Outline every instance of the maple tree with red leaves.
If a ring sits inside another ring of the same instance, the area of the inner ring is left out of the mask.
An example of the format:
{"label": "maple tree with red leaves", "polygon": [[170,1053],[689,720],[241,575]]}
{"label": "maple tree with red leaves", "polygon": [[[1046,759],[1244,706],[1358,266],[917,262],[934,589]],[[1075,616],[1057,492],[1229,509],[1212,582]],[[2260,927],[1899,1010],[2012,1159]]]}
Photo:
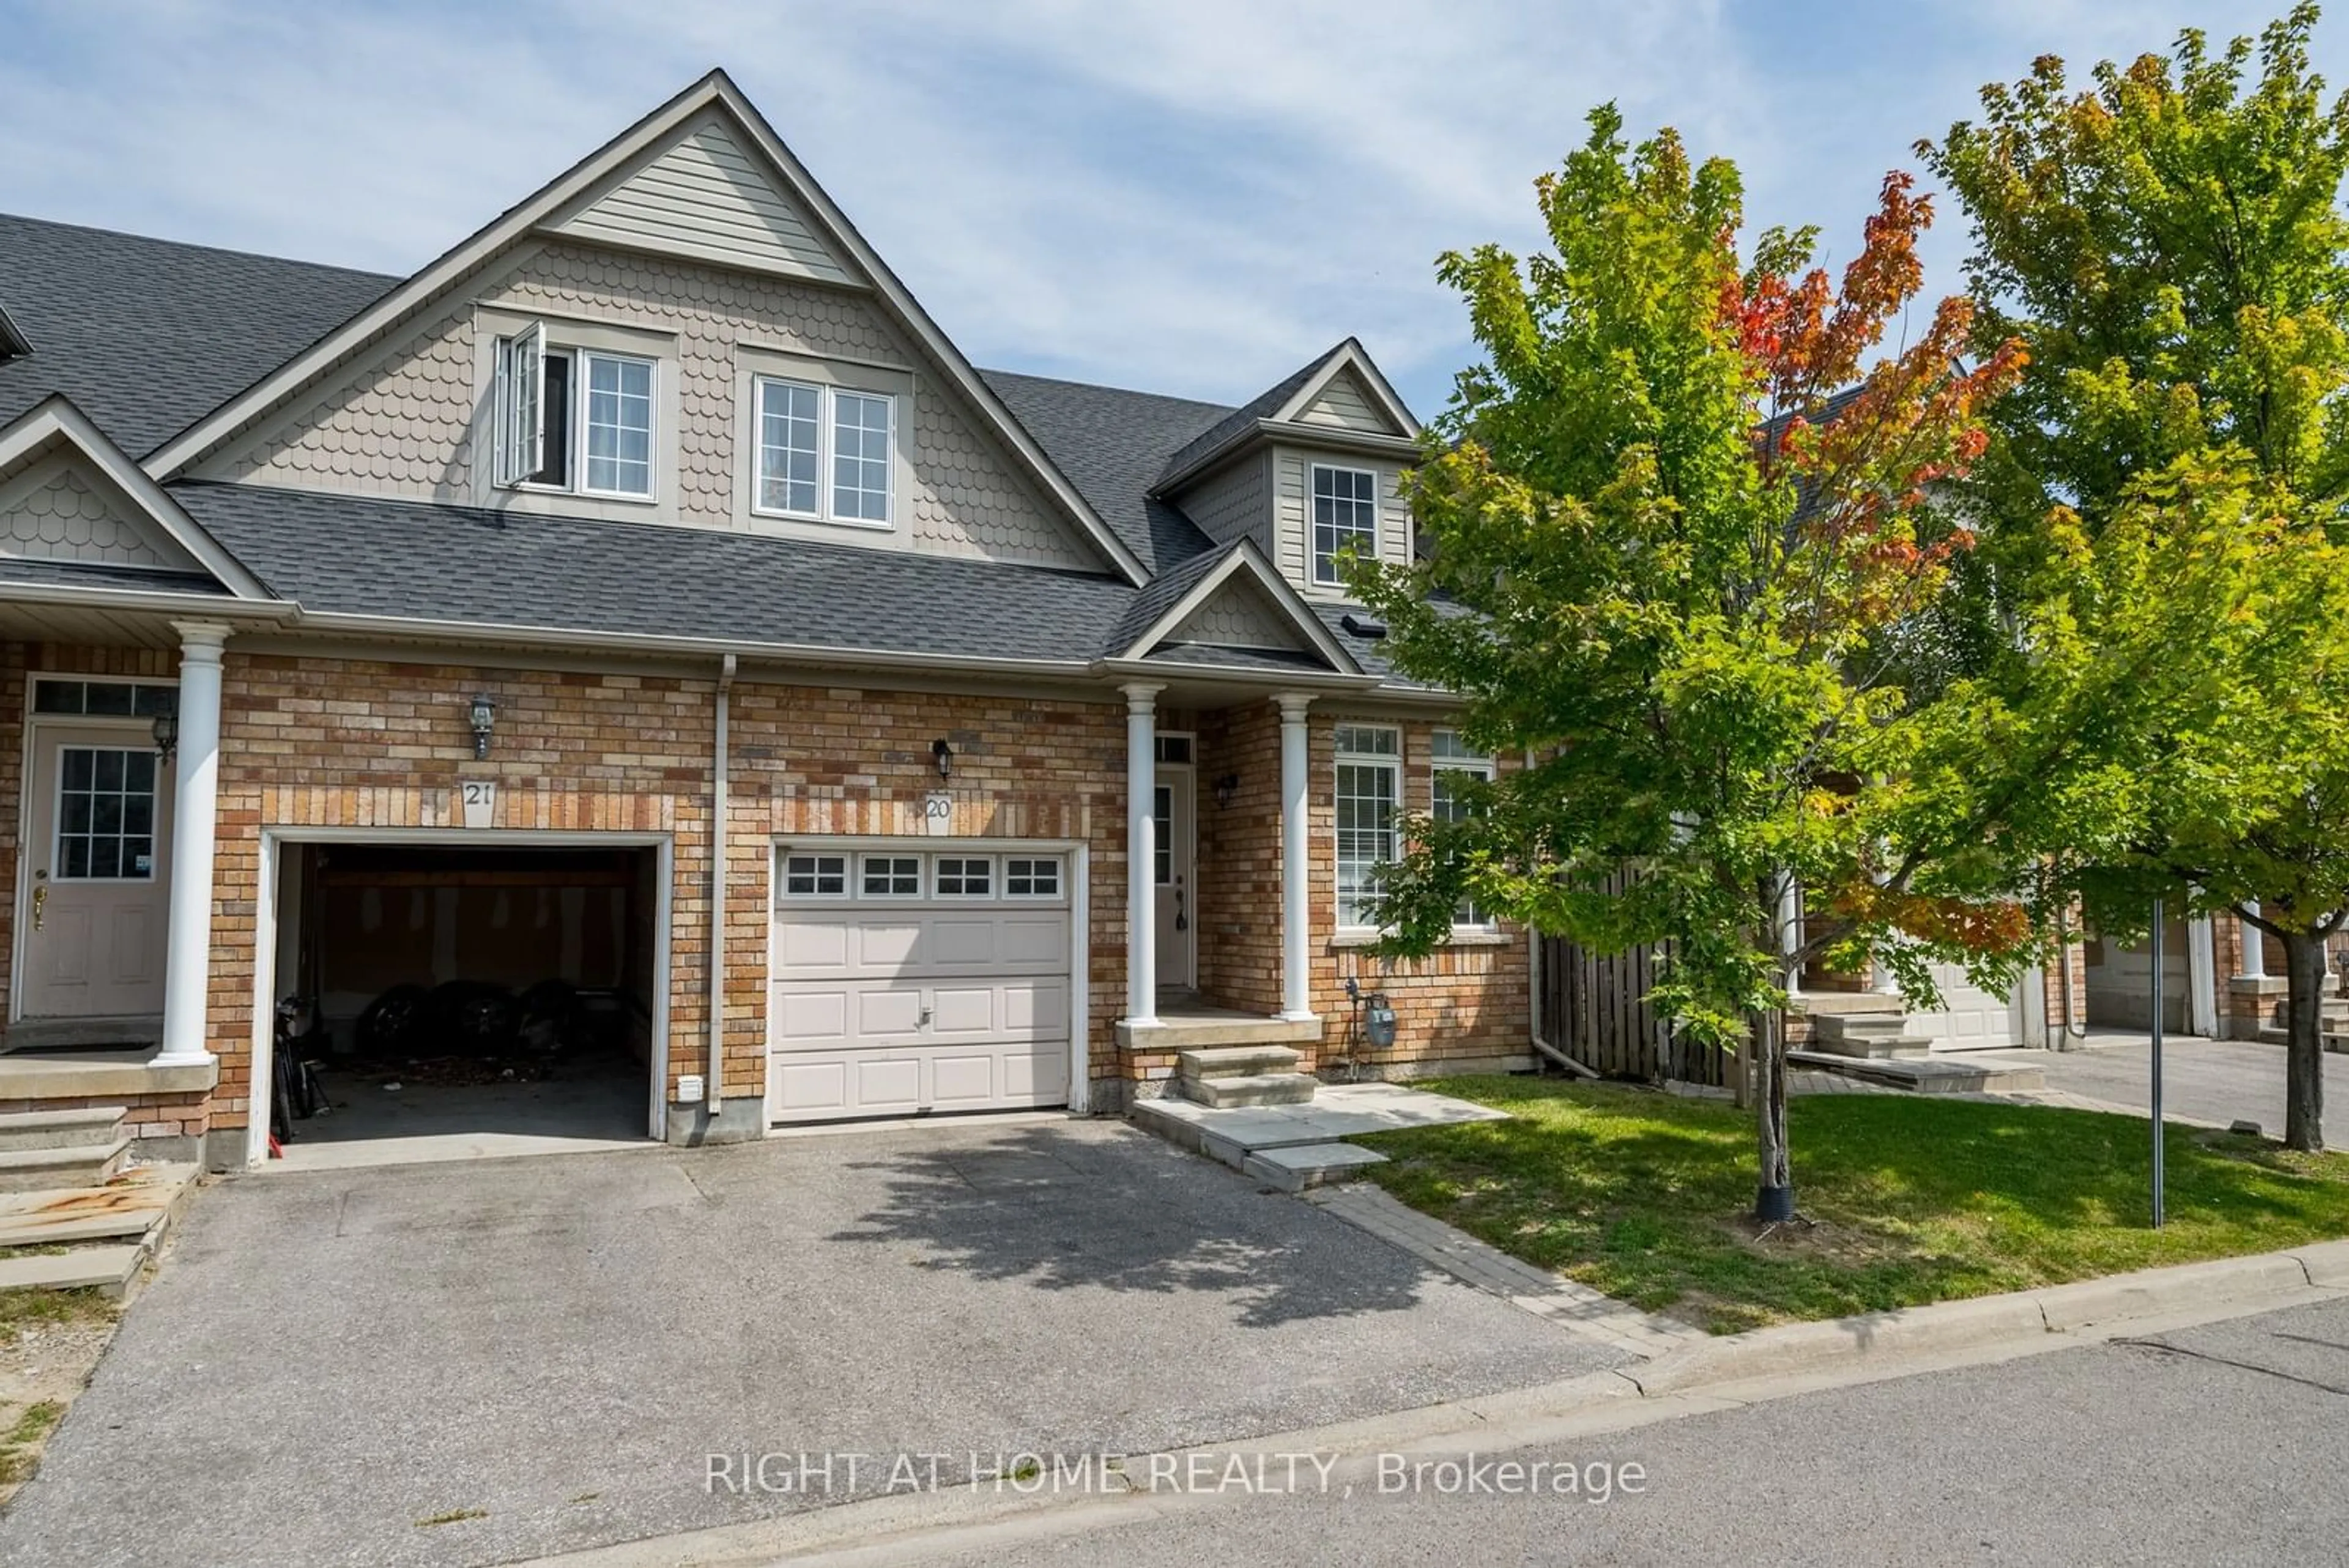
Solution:
{"label": "maple tree with red leaves", "polygon": [[1670,954],[1652,998],[1690,1034],[1742,1047],[1760,1114],[1760,1218],[1791,1211],[1783,1024],[1790,981],[1813,960],[1892,975],[1915,1004],[1932,1005],[1936,965],[2004,990],[2033,954],[2044,926],[2029,857],[2002,853],[1996,824],[1934,811],[1935,771],[1966,764],[1963,731],[1936,707],[1931,630],[1971,535],[1938,497],[1983,451],[1982,412],[2022,371],[2013,343],[1961,364],[1975,323],[1964,298],[1940,302],[1914,337],[1906,330],[1922,280],[1916,244],[1933,214],[1905,173],[1888,176],[1858,254],[1837,277],[1811,263],[1815,234],[1770,230],[1742,251],[1740,181],[1725,160],[1694,164],[1669,130],[1632,149],[1611,107],[1594,112],[1589,140],[1537,188],[1550,248],[1522,261],[1493,245],[1444,256],[1440,275],[1464,296],[1481,349],[1407,484],[1423,548],[1411,566],[1356,563],[1354,586],[1390,625],[1387,650],[1402,670],[1462,694],[1466,739],[1505,759],[1532,758],[1476,789],[1465,820],[1407,824],[1408,851],[1381,877],[1378,910],[1392,954],[1425,954],[1449,940],[1462,899],[1601,954],[1662,946]]}

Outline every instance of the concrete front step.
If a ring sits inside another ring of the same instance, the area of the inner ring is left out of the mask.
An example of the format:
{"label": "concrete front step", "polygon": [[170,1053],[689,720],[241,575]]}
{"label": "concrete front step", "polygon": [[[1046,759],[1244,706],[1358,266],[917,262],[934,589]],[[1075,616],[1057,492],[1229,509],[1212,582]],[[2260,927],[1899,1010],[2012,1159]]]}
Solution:
{"label": "concrete front step", "polygon": [[0,1290],[30,1289],[65,1290],[95,1287],[110,1298],[120,1299],[147,1257],[150,1249],[143,1241],[75,1248],[59,1253],[39,1253],[0,1260]]}
{"label": "concrete front step", "polygon": [[1179,1076],[1191,1081],[1219,1077],[1296,1073],[1303,1058],[1300,1051],[1278,1044],[1185,1049],[1177,1056]]}
{"label": "concrete front step", "polygon": [[1294,1072],[1220,1076],[1202,1079],[1179,1078],[1176,1085],[1185,1098],[1212,1108],[1304,1104],[1311,1100],[1319,1085],[1313,1076]]}
{"label": "concrete front step", "polygon": [[0,1155],[0,1192],[25,1192],[60,1188],[98,1186],[115,1176],[127,1159],[131,1140],[128,1135],[119,1133],[108,1143],[9,1151]]}
{"label": "concrete front step", "polygon": [[[2323,1047],[2327,1053],[2349,1054],[2349,1033],[2337,1033],[2328,1028],[2322,1034]],[[2281,1026],[2263,1026],[2257,1031],[2255,1038],[2260,1043],[2280,1045],[2288,1044],[2288,1032]]]}
{"label": "concrete front step", "polygon": [[1813,1034],[1823,1039],[1865,1039],[1901,1036],[1907,1032],[1908,1021],[1905,1012],[1821,1013],[1812,1018]]}
{"label": "concrete front step", "polygon": [[0,1114],[0,1156],[19,1150],[108,1144],[119,1136],[128,1108],[118,1106]]}
{"label": "concrete front step", "polygon": [[1322,1143],[1266,1149],[1246,1155],[1241,1168],[1245,1173],[1287,1192],[1296,1192],[1359,1177],[1366,1168],[1388,1161],[1385,1156],[1352,1144]]}
{"label": "concrete front step", "polygon": [[1846,1036],[1838,1038],[1818,1037],[1811,1043],[1811,1050],[1847,1058],[1880,1060],[1920,1058],[1930,1054],[1930,1042],[1927,1037],[1900,1034],[1889,1036]]}
{"label": "concrete front step", "polygon": [[0,1194],[0,1249],[144,1237],[167,1226],[193,1192],[197,1165],[148,1166],[100,1187],[76,1187]]}
{"label": "concrete front step", "polygon": [[1298,1022],[1255,1014],[1211,1012],[1163,1017],[1154,1023],[1138,1025],[1122,1019],[1113,1030],[1122,1050],[1143,1053],[1257,1045],[1309,1045],[1321,1040],[1324,1023],[1319,1017]]}
{"label": "concrete front step", "polygon": [[1946,1054],[1926,1058],[1863,1059],[1809,1050],[1790,1050],[1787,1059],[1794,1066],[1818,1069],[1917,1093],[2017,1093],[2039,1090],[2045,1086],[2043,1068],[1966,1061],[1963,1055]]}

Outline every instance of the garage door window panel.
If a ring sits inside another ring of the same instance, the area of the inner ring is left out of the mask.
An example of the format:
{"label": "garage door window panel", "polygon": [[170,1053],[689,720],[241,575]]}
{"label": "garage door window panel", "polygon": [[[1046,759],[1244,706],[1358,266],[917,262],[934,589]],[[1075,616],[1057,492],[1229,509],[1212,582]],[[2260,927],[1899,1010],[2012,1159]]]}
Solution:
{"label": "garage door window panel", "polygon": [[846,897],[847,891],[847,857],[843,855],[824,855],[809,854],[788,856],[785,866],[785,891],[794,897],[823,898]]}
{"label": "garage door window panel", "polygon": [[1005,861],[1005,897],[1012,898],[1058,899],[1061,891],[1061,862],[1059,857],[1013,857]]}
{"label": "garage door window panel", "polygon": [[993,896],[993,863],[990,857],[940,857],[936,862],[936,894],[939,898],[988,898]]}
{"label": "garage door window panel", "polygon": [[871,898],[918,898],[922,892],[921,859],[917,857],[867,856],[862,862],[861,896]]}

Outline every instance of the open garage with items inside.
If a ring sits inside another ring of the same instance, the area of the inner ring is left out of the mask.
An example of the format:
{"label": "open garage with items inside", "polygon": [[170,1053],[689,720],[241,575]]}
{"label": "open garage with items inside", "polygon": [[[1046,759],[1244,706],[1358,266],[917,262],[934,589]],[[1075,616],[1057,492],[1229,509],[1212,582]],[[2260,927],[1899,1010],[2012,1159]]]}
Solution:
{"label": "open garage with items inside", "polygon": [[351,842],[284,842],[276,866],[271,1134],[291,1149],[364,1140],[460,1137],[633,1140],[653,1135],[658,1114],[656,1049],[666,983],[660,855],[656,847]]}

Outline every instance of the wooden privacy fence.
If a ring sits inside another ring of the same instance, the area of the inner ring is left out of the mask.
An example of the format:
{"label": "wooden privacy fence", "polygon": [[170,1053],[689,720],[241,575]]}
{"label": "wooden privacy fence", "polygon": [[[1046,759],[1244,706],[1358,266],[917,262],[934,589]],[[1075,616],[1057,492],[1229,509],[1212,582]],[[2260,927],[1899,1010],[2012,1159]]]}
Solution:
{"label": "wooden privacy fence", "polygon": [[1598,956],[1562,938],[1544,937],[1540,943],[1534,1032],[1539,1040],[1606,1077],[1657,1082],[1668,1078],[1714,1085],[1727,1085],[1733,1059],[1726,1050],[1685,1038],[1645,999],[1669,953],[1669,947]]}

